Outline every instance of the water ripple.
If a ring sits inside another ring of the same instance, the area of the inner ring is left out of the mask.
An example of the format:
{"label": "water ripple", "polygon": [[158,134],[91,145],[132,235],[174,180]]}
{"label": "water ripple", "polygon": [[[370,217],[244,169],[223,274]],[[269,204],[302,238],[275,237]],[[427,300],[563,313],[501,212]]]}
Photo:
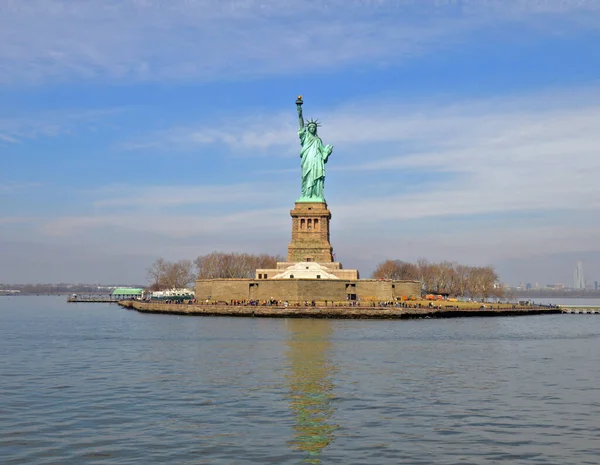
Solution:
{"label": "water ripple", "polygon": [[213,318],[181,318],[162,315],[144,315],[101,304],[67,305],[62,299],[21,297],[0,301],[0,432],[0,463],[5,464],[281,464],[357,463],[464,464],[595,464],[600,453],[596,430],[599,411],[600,319],[561,315],[516,318],[395,321],[264,320]]}

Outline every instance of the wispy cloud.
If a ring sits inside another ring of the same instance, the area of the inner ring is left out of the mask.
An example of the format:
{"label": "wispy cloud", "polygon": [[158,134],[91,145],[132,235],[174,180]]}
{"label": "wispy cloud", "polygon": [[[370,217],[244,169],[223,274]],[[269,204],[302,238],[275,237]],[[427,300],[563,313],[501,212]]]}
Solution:
{"label": "wispy cloud", "polygon": [[29,182],[23,183],[11,182],[6,183],[0,183],[0,194],[5,193],[12,193],[29,189],[36,188],[40,187],[42,184],[38,182]]}
{"label": "wispy cloud", "polygon": [[242,184],[187,186],[176,185],[172,186],[161,185],[120,187],[116,186],[104,188],[95,193],[102,199],[94,201],[93,205],[97,207],[134,207],[140,209],[150,209],[157,210],[174,207],[190,205],[206,205],[235,204],[239,206],[250,204],[255,205],[270,201],[276,193],[275,186],[241,183]]}
{"label": "wispy cloud", "polygon": [[292,142],[297,129],[294,125],[295,121],[289,118],[289,112],[271,112],[270,114],[256,115],[243,115],[233,118],[221,118],[218,122],[192,124],[185,126],[171,128],[145,135],[141,138],[122,143],[122,148],[126,150],[141,150],[150,149],[178,151],[194,150],[199,147],[213,145],[222,145],[239,154],[244,151],[252,155],[264,153],[275,147],[292,147]]}
{"label": "wispy cloud", "polygon": [[[493,138],[516,139],[517,144],[528,134],[535,138],[533,131],[541,132],[548,123],[554,124],[562,118],[567,119],[577,115],[587,118],[586,113],[595,111],[600,105],[600,86],[596,85],[578,88],[554,88],[542,89],[532,93],[473,99],[458,99],[449,97],[423,98],[408,104],[391,97],[383,99],[364,98],[355,101],[350,105],[340,105],[330,108],[305,107],[305,115],[318,116],[325,126],[318,131],[323,137],[343,145],[391,142],[395,143],[419,140],[422,148],[427,139],[431,141],[428,146],[450,146],[458,143],[460,137],[479,140]],[[217,121],[203,122],[170,128],[145,135],[143,140],[127,142],[127,148],[144,147],[186,150],[215,144],[228,146],[232,151],[249,151],[255,155],[261,151],[280,152],[282,147],[298,146],[297,123],[294,109],[273,109],[268,113],[241,114],[233,117],[222,117]]]}
{"label": "wispy cloud", "polygon": [[[434,102],[406,105],[396,102],[362,102],[349,107],[339,107],[327,112],[323,118],[326,124],[322,131],[325,141],[336,146],[330,162],[330,173],[361,172],[361,183],[374,185],[381,181],[382,174],[421,172],[438,175],[435,185],[422,189],[406,190],[380,198],[375,189],[361,193],[359,200],[337,210],[339,216],[365,214],[374,220],[401,219],[449,215],[468,215],[498,212],[569,208],[594,209],[600,207],[596,176],[600,169],[599,147],[600,93],[597,87],[577,90],[555,89],[527,95],[469,101]],[[176,129],[164,139],[166,144],[176,138],[189,147],[217,144],[227,144],[234,153],[257,154],[257,148],[273,156],[285,154],[299,146],[291,118],[277,112],[272,116],[263,115],[254,123],[245,117],[224,122],[219,127],[203,126],[198,128]],[[343,154],[343,164],[335,157],[339,153]]]}
{"label": "wispy cloud", "polygon": [[0,217],[0,224],[6,224],[4,225],[15,224],[20,224],[31,223],[36,221],[37,220],[33,218],[21,217]]}
{"label": "wispy cloud", "polygon": [[[400,250],[408,259],[411,253],[433,257],[478,261],[557,251],[593,250],[596,245],[600,223],[595,214],[600,207],[596,178],[600,168],[597,123],[600,119],[600,107],[591,89],[583,107],[577,108],[574,94],[554,92],[555,100],[549,103],[545,94],[506,100],[427,106],[394,113],[388,105],[383,109],[372,104],[370,112],[361,111],[361,123],[367,128],[379,121],[392,121],[389,131],[369,132],[371,138],[360,138],[353,152],[350,148],[356,137],[352,127],[342,130],[331,124],[332,137],[343,154],[354,161],[343,163],[360,174],[360,185],[341,185],[341,191],[327,193],[332,197],[339,251],[360,258],[362,253],[351,245],[361,242],[361,234],[378,238],[365,252],[369,257],[389,255],[389,250]],[[280,207],[281,196],[260,185],[243,184],[218,186],[143,186],[126,190],[118,188],[105,189],[96,193],[95,207],[128,207],[134,209],[125,214],[54,218],[45,222],[42,228],[43,234],[64,238],[110,230],[177,238],[200,238],[234,249],[239,246],[243,231],[243,244],[262,243],[266,251],[273,245],[264,242],[264,236],[279,235],[282,244],[286,244],[289,225],[286,206]],[[380,194],[378,187],[383,176],[391,171],[410,173],[415,170],[448,173],[447,177],[425,188],[411,182],[409,187],[395,194]],[[429,219],[452,218],[454,227],[446,229],[438,225],[430,232],[426,223],[407,229],[407,224]],[[390,139],[399,144],[409,141],[411,146],[425,145],[427,150],[402,153],[402,148],[379,150]],[[194,215],[177,215],[169,211],[172,207],[194,204],[198,209]],[[215,213],[204,209],[207,199],[215,200],[223,213]],[[372,150],[369,163],[353,163],[362,156],[366,147]],[[143,214],[148,207],[163,211],[156,217]],[[330,177],[340,176],[345,168],[339,167],[331,169]],[[372,231],[373,224],[386,226],[380,231]],[[480,218],[477,228],[472,227],[472,218]],[[334,111],[330,115],[333,121],[342,116]],[[273,206],[264,210],[256,206],[266,204]],[[545,220],[535,220],[543,211]],[[394,125],[404,130],[393,132]],[[343,118],[351,118],[344,109]]]}
{"label": "wispy cloud", "polygon": [[0,133],[0,141],[13,144],[18,143],[19,143],[19,140],[6,134],[4,134]]}
{"label": "wispy cloud", "polygon": [[[418,170],[441,174],[436,184],[427,188],[382,199],[372,198],[347,207],[346,215],[354,215],[357,210],[367,212],[374,219],[403,219],[419,217],[454,215],[469,215],[505,212],[570,209],[597,210],[600,206],[596,178],[600,168],[600,134],[597,129],[600,118],[600,102],[596,99],[578,108],[573,108],[568,100],[547,102],[540,109],[539,102],[524,100],[520,102],[512,101],[513,106],[500,109],[490,106],[487,110],[462,108],[430,110],[417,125],[406,124],[411,130],[398,137],[399,147],[393,155],[389,148],[365,163],[357,163],[346,168],[364,173],[371,171],[375,174],[392,170],[402,172]],[[401,118],[397,127],[402,128],[405,118]],[[412,148],[402,150],[403,143]]]}
{"label": "wispy cloud", "polygon": [[51,138],[73,133],[79,129],[95,130],[99,126],[106,125],[109,118],[126,111],[126,108],[108,108],[104,109],[78,110],[47,111],[25,116],[4,117],[0,118],[0,141],[15,144],[27,140],[47,137]]}
{"label": "wispy cloud", "polygon": [[507,2],[503,0],[425,0],[418,2],[406,0],[324,0],[320,2],[304,2],[288,0],[175,0],[169,1],[112,0],[100,2],[75,2],[67,0],[5,0],[0,6],[0,82],[5,84],[100,78],[146,80],[208,80],[311,71],[363,63],[376,63],[380,65],[451,46],[472,32],[503,21],[534,22],[538,31],[553,34],[558,29],[563,33],[583,28],[598,28],[598,22],[592,18],[600,12],[599,0],[520,0]]}
{"label": "wispy cloud", "polygon": [[109,215],[60,217],[46,221],[41,228],[43,235],[59,237],[71,237],[96,231],[116,230],[133,232],[146,235],[162,235],[172,239],[189,237],[208,238],[215,238],[222,234],[239,240],[241,233],[256,237],[265,231],[282,230],[286,220],[281,217],[281,209],[272,209],[260,209],[215,215],[204,215],[200,217],[191,215],[163,215],[159,217],[155,217],[136,214],[132,215]]}
{"label": "wispy cloud", "polygon": [[[598,239],[600,232],[600,227],[587,224],[571,225],[549,224],[544,225],[534,221],[515,223],[511,221],[503,224],[494,221],[490,222],[472,230],[440,225],[430,229],[421,227],[418,231],[398,231],[394,234],[385,230],[375,233],[371,231],[368,235],[369,247],[356,247],[356,237],[347,233],[337,233],[337,239],[334,244],[340,257],[350,257],[362,262],[368,262],[372,265],[377,262],[389,258],[399,258],[409,261],[415,261],[423,256],[433,260],[450,260],[462,263],[485,264],[493,264],[506,260],[522,259],[542,255],[551,255],[557,253],[572,253],[598,250]],[[547,270],[548,274],[540,270],[539,274],[549,275],[560,274],[560,270]],[[374,242],[373,237],[378,237]]]}

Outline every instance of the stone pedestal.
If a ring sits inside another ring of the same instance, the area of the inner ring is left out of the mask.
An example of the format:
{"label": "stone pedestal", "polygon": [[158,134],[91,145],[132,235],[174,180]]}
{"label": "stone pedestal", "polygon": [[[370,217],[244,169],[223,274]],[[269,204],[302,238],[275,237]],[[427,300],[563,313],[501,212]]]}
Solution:
{"label": "stone pedestal", "polygon": [[332,247],[330,243],[330,235],[329,222],[331,218],[331,212],[329,211],[325,202],[295,202],[295,208],[290,212],[292,219],[292,239],[288,247],[288,251],[287,262],[308,262],[329,263],[333,262],[332,251]]}

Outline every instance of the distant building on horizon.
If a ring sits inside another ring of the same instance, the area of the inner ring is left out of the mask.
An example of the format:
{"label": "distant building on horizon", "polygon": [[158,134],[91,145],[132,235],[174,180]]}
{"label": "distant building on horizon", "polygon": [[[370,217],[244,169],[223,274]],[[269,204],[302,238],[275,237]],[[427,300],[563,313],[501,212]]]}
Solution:
{"label": "distant building on horizon", "polygon": [[574,272],[574,289],[586,289],[585,280],[583,266],[583,262],[581,260],[577,262]]}

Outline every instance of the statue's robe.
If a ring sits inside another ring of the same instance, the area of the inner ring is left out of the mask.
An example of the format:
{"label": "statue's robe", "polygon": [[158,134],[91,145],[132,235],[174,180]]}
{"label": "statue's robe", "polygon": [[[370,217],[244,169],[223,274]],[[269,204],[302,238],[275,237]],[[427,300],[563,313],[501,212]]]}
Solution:
{"label": "statue's robe", "polygon": [[317,135],[313,135],[308,131],[307,127],[302,127],[298,132],[302,147],[300,153],[302,173],[302,195],[301,199],[319,201],[324,201],[323,192],[324,181],[326,173],[325,164],[332,150],[332,146],[328,145],[323,145],[322,141]]}

